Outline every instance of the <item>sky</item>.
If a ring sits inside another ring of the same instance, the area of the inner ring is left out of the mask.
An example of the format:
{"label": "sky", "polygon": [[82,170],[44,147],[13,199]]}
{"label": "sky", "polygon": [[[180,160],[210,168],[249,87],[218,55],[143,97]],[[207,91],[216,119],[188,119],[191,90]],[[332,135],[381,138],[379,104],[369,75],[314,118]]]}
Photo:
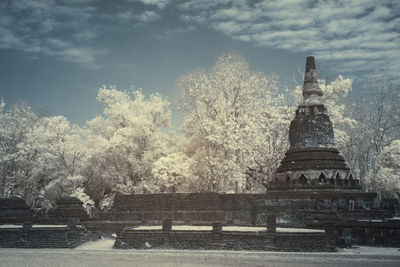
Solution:
{"label": "sky", "polygon": [[[305,60],[308,55],[315,55],[320,77],[334,77],[339,74],[355,80],[355,88],[360,88],[364,78],[371,74],[382,73],[398,79],[400,71],[400,1],[393,0],[239,0],[0,0],[0,95],[8,106],[24,100],[35,109],[44,108],[52,115],[63,115],[72,122],[81,125],[102,112],[104,106],[96,100],[98,89],[103,85],[116,85],[118,89],[142,88],[146,95],[158,92],[172,100],[177,91],[175,83],[179,77],[198,68],[209,68],[213,66],[217,56],[223,52],[235,51],[244,55],[253,70],[263,72],[268,75],[278,74],[282,81],[290,81],[304,70]],[[179,126],[181,119],[175,112],[172,122],[175,127]]]}

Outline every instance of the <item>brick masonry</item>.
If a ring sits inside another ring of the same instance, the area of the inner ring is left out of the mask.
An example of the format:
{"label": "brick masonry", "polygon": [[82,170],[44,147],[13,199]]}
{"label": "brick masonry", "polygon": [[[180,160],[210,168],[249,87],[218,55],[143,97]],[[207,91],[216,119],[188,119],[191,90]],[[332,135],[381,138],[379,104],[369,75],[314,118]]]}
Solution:
{"label": "brick masonry", "polygon": [[313,252],[331,252],[336,251],[334,239],[323,233],[282,233],[252,232],[220,231],[173,231],[151,230],[136,230],[127,228],[117,235],[117,238],[113,248],[125,249],[132,248],[139,249],[162,248],[187,249],[217,249],[240,250],[284,251]]}
{"label": "brick masonry", "polygon": [[[267,213],[281,213],[287,220],[300,221],[295,217],[307,218],[312,215],[314,220],[320,214],[330,213],[336,216],[337,213],[345,215],[344,218],[349,218],[349,215],[367,219],[373,219],[391,216],[390,211],[379,208],[376,202],[376,193],[350,192],[311,192],[299,191],[295,192],[268,192],[264,194],[228,194],[206,193],[180,194],[153,194],[119,195],[115,197],[114,204],[111,211],[98,213],[97,220],[108,221],[158,221],[169,217],[175,221],[195,221],[199,222],[216,221],[222,221],[235,224],[251,224],[264,225]],[[302,221],[301,227],[306,224]]]}
{"label": "brick masonry", "polygon": [[56,199],[56,205],[54,209],[50,211],[48,215],[50,219],[52,219],[57,223],[66,223],[69,219],[73,218],[82,221],[88,220],[89,218],[88,214],[86,212],[83,207],[83,203],[78,199],[74,197],[62,197],[64,198],[60,198]]}
{"label": "brick masonry", "polygon": [[336,226],[337,234],[337,245],[341,247],[341,246],[362,245],[374,246],[393,247],[400,247],[400,220],[388,220],[384,221],[362,221],[342,223],[339,222]]}
{"label": "brick masonry", "polygon": [[26,221],[33,221],[33,213],[29,206],[27,206],[24,200],[20,198],[0,198],[0,224],[3,223],[9,224],[12,223],[22,223]]}
{"label": "brick masonry", "polygon": [[82,244],[91,240],[96,240],[100,238],[99,233],[88,231],[81,227],[62,227],[64,228],[57,227],[35,228],[25,224],[23,228],[0,228],[0,247],[7,248],[74,248]]}

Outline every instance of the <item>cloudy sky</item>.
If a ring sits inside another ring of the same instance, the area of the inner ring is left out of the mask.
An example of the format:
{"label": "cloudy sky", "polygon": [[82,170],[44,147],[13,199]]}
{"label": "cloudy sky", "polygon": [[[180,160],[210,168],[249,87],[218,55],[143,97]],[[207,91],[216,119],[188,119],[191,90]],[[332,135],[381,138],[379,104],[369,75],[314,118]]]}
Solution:
{"label": "cloudy sky", "polygon": [[198,67],[208,68],[214,64],[217,55],[225,51],[236,51],[242,53],[249,62],[252,69],[268,74],[277,73],[285,81],[298,73],[298,68],[304,68],[306,55],[315,55],[323,75],[342,75],[361,81],[367,74],[381,72],[398,78],[400,71],[400,1],[392,0],[185,0],[0,0],[0,95],[8,105],[25,99],[32,107],[45,107],[53,115],[64,115],[73,122],[81,125],[102,111],[103,106],[95,101],[99,86],[115,84],[119,89],[142,88],[146,94],[159,92],[173,99],[176,78]]}

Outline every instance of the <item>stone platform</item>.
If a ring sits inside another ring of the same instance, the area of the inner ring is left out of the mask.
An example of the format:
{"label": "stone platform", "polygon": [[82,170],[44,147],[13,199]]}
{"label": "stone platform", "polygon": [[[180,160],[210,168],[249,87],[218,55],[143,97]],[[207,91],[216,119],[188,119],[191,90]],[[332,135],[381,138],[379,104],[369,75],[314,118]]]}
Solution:
{"label": "stone platform", "polygon": [[88,231],[84,228],[79,226],[75,227],[44,225],[37,225],[26,224],[22,225],[2,225],[0,228],[0,247],[7,248],[74,248],[86,242],[99,239],[100,235],[95,232]]}
{"label": "stone platform", "polygon": [[283,251],[314,252],[331,252],[336,251],[334,237],[323,232],[267,232],[265,228],[264,231],[225,231],[216,224],[209,230],[171,230],[165,229],[161,230],[149,229],[125,228],[117,237],[114,248],[123,249],[131,248],[140,249],[162,248],[165,249],[186,249],[239,250]]}

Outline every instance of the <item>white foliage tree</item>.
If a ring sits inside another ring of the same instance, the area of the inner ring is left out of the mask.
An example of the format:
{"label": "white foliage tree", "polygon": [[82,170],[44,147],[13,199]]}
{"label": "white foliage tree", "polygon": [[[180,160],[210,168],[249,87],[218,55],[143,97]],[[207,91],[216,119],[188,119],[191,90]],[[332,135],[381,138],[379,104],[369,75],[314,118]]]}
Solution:
{"label": "white foliage tree", "polygon": [[92,190],[89,194],[93,196],[98,205],[104,199],[115,193],[128,194],[141,192],[151,192],[156,190],[152,172],[152,166],[167,150],[167,135],[160,130],[164,127],[169,127],[170,115],[169,102],[156,93],[147,100],[141,91],[136,91],[132,94],[122,91],[118,91],[115,86],[107,87],[103,86],[98,92],[98,100],[106,104],[103,117],[99,116],[88,122],[90,129],[87,139],[89,157],[88,164],[85,168],[85,174],[89,180],[88,187],[95,185],[99,186],[96,190]]}
{"label": "white foliage tree", "polygon": [[251,71],[246,61],[241,55],[234,53],[226,53],[218,57],[216,65],[209,71],[199,69],[182,77],[178,82],[180,93],[177,103],[177,107],[184,115],[184,124],[181,130],[189,140],[189,147],[184,149],[186,153],[194,162],[194,173],[197,177],[200,191],[224,191],[228,192],[237,191],[254,190],[264,178],[271,179],[268,175],[256,175],[266,170],[273,172],[286,148],[285,140],[289,121],[283,114],[282,96],[278,94],[276,83],[276,77],[268,77],[260,73]]}
{"label": "white foliage tree", "polygon": [[376,168],[376,172],[370,172],[366,179],[367,186],[375,191],[382,192],[386,196],[400,198],[400,140],[394,140],[390,145],[385,147],[382,152],[377,159]]}
{"label": "white foliage tree", "polygon": [[[18,145],[24,140],[26,136],[36,125],[38,117],[26,103],[15,104],[10,109],[6,110],[4,101],[0,101],[0,164],[1,190],[0,195],[6,197],[18,194],[23,195],[26,193],[23,187],[17,186],[22,184],[21,177],[29,175],[29,168],[25,169],[20,166],[13,155],[19,151]],[[28,161],[23,165],[29,165],[30,158]]]}
{"label": "white foliage tree", "polygon": [[69,196],[76,190],[83,187],[84,178],[81,174],[85,157],[85,152],[83,135],[83,131],[76,125],[71,125],[69,121],[63,116],[58,116],[54,117],[42,117],[32,131],[26,134],[25,138],[18,146],[18,152],[13,155],[14,158],[18,163],[19,168],[23,171],[19,177],[24,187],[30,190],[33,195],[43,194],[52,199],[63,196]]}
{"label": "white foliage tree", "polygon": [[157,182],[157,184],[160,188],[160,191],[167,192],[190,192],[196,189],[195,180],[194,181],[195,176],[192,169],[194,165],[194,161],[182,152],[175,152],[162,157],[157,161],[154,164],[152,171],[152,173]]}

